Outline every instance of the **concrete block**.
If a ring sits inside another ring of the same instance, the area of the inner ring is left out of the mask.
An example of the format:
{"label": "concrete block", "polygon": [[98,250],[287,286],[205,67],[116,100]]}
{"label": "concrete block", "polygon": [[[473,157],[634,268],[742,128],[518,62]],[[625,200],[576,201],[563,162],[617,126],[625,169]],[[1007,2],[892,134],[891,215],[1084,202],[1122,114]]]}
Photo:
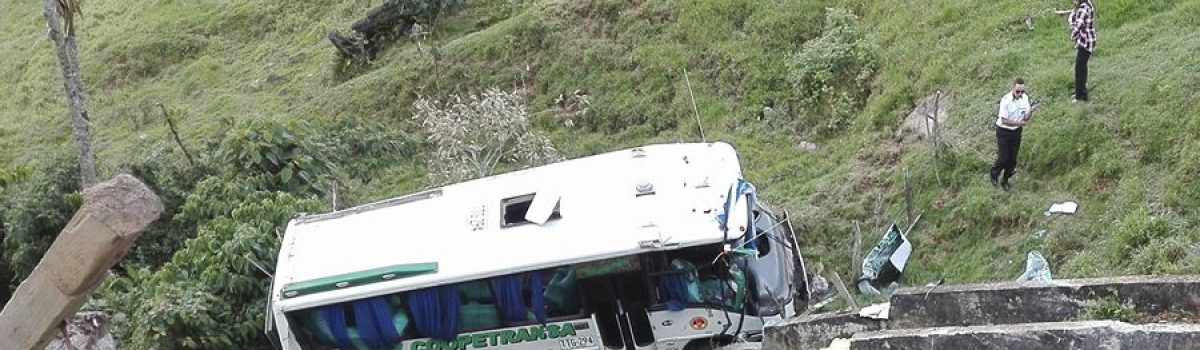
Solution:
{"label": "concrete block", "polygon": [[950,286],[940,287],[927,294],[927,288],[912,288],[901,290],[892,296],[890,325],[892,329],[1066,321],[1075,318],[1089,306],[1106,299],[1114,299],[1139,313],[1158,314],[1169,310],[1200,313],[1200,276],[1127,276],[1122,277],[1062,280],[1038,284],[1021,284],[1014,282]]}
{"label": "concrete block", "polygon": [[1191,350],[1200,349],[1200,324],[1157,324],[1135,325],[1113,321],[1085,321],[1081,322],[1064,322],[962,327],[940,327],[919,329],[891,330],[857,334],[851,340],[850,350],[876,349],[913,350],[941,350],[1032,349],[1083,350],[1155,349],[1160,350]]}
{"label": "concrete block", "polygon": [[848,313],[812,315],[789,319],[781,323],[767,325],[764,331],[764,341],[763,350],[797,350],[820,349],[828,346],[833,339],[841,337],[848,337],[857,333],[880,330],[887,328],[887,321],[861,317],[853,312]]}

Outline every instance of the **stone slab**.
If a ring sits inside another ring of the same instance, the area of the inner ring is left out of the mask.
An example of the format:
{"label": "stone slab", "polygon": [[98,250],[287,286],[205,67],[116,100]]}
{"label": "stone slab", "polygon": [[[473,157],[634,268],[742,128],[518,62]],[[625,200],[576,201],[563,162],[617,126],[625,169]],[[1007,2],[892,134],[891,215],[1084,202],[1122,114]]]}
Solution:
{"label": "stone slab", "polygon": [[881,349],[906,350],[951,350],[970,349],[974,350],[1001,349],[1109,350],[1129,349],[1140,350],[1191,350],[1200,349],[1200,324],[1157,324],[1135,325],[1114,321],[1084,321],[1079,322],[1031,323],[1027,324],[960,327],[944,327],[867,332],[856,335],[851,339],[850,350]]}
{"label": "stone slab", "polygon": [[828,346],[833,339],[847,337],[857,333],[880,330],[886,328],[887,321],[860,317],[856,312],[846,313],[812,315],[788,319],[781,323],[767,325],[764,330],[764,339],[763,350],[797,350],[820,349]]}
{"label": "stone slab", "polygon": [[939,287],[930,292],[925,288],[909,288],[901,290],[892,296],[889,325],[893,329],[1048,322],[1064,321],[1076,318],[1089,306],[1104,300],[1114,300],[1139,313],[1156,314],[1168,311],[1194,313],[1200,313],[1200,276],[1128,276],[1124,277],[1060,280],[1037,284],[1022,284],[1014,282],[962,285]]}

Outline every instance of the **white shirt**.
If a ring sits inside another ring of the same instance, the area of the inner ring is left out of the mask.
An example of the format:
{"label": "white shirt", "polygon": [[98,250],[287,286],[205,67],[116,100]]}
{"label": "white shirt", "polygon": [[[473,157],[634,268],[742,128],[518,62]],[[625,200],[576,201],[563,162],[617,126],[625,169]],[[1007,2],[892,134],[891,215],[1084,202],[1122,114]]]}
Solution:
{"label": "white shirt", "polygon": [[1020,126],[1003,124],[1002,120],[1006,119],[1013,122],[1018,122],[1022,120],[1026,114],[1031,108],[1028,93],[1023,93],[1020,99],[1014,99],[1011,91],[1003,95],[1000,103],[998,117],[995,123],[996,126],[1010,130],[1017,130]]}

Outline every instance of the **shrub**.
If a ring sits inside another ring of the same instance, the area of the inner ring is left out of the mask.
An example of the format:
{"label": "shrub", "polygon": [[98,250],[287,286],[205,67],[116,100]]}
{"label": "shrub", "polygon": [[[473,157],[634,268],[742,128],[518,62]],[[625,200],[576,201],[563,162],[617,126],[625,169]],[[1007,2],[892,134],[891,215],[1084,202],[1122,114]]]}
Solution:
{"label": "shrub", "polygon": [[252,178],[252,183],[257,189],[286,191],[294,193],[314,192],[323,195],[328,187],[325,178],[333,174],[336,168],[324,150],[330,148],[308,133],[315,128],[307,122],[297,121],[278,123],[259,120],[250,120],[236,125],[227,133],[216,147],[214,164],[228,165],[230,172]]}
{"label": "shrub", "polygon": [[1088,307],[1080,314],[1079,319],[1084,320],[1112,320],[1130,323],[1131,322],[1136,322],[1140,317],[1137,312],[1123,305],[1117,301],[1115,297],[1111,297],[1103,299],[1096,303]]}
{"label": "shrub", "polygon": [[14,167],[16,168],[4,169],[0,169],[0,191],[9,185],[22,181],[28,178],[32,175],[32,171],[27,167]]}
{"label": "shrub", "polygon": [[19,281],[27,277],[39,261],[41,257],[68,222],[81,203],[78,165],[73,160],[65,158],[51,162],[49,166],[36,172],[41,176],[34,176],[4,191],[5,195],[0,201],[0,220],[4,225],[3,231],[2,252],[0,271],[5,269],[10,280],[0,281],[7,285],[0,289],[13,290]]}
{"label": "shrub", "polygon": [[427,130],[429,143],[436,147],[430,165],[435,175],[448,182],[452,182],[490,175],[502,160],[525,165],[534,165],[561,160],[561,156],[547,138],[532,132],[527,111],[523,99],[519,94],[506,92],[493,88],[479,95],[453,96],[445,103],[435,100],[422,99],[413,104],[417,112],[413,117]]}
{"label": "shrub", "polygon": [[826,23],[824,33],[814,40],[805,43],[800,51],[793,55],[788,61],[789,77],[800,100],[802,120],[809,127],[814,128],[821,134],[831,134],[848,126],[854,116],[861,108],[870,94],[868,85],[876,73],[879,65],[879,49],[864,29],[860,28],[857,16],[847,10],[830,8],[826,12]]}
{"label": "shrub", "polygon": [[147,269],[132,270],[127,277],[111,279],[102,290],[101,296],[118,313],[127,315],[128,322],[115,326],[116,335],[133,349],[240,349],[261,348],[264,307],[271,279],[258,268],[274,266],[279,244],[275,231],[297,212],[314,212],[322,209],[320,202],[302,199],[287,193],[254,189],[255,184],[228,176],[209,177],[197,185],[175,220],[186,223],[200,222],[196,237],[186,242],[167,264],[152,273]]}

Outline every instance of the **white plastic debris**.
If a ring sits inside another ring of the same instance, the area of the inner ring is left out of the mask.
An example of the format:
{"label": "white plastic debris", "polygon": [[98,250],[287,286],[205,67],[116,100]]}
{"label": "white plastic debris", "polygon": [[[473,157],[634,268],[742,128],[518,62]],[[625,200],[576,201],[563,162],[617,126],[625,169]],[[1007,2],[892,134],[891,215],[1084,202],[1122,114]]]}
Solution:
{"label": "white plastic debris", "polygon": [[1048,211],[1047,210],[1046,215],[1053,214],[1073,214],[1078,210],[1078,205],[1076,202],[1069,201],[1065,202],[1052,204]]}
{"label": "white plastic debris", "polygon": [[870,305],[863,308],[859,311],[858,315],[861,317],[883,320],[888,319],[889,315],[890,306],[890,302],[884,303]]}
{"label": "white plastic debris", "polygon": [[830,346],[820,350],[849,350],[851,345],[851,339],[847,338],[839,338],[832,340]]}
{"label": "white plastic debris", "polygon": [[1023,283],[1030,282],[1048,282],[1052,281],[1052,273],[1048,263],[1041,253],[1035,250],[1028,253],[1025,271],[1016,281]]}

